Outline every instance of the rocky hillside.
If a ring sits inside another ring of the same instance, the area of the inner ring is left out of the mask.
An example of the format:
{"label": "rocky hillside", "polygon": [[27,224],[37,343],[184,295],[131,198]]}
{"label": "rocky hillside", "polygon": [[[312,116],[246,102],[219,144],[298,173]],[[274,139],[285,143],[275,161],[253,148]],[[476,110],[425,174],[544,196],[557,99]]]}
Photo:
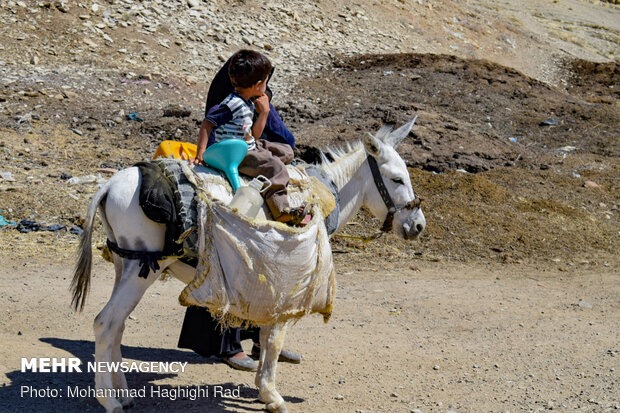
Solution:
{"label": "rocky hillside", "polygon": [[[97,185],[111,171],[150,157],[163,139],[195,140],[210,77],[231,53],[244,46],[264,51],[276,65],[274,102],[301,145],[325,146],[359,138],[366,131],[374,131],[383,122],[402,122],[416,112],[420,113],[418,124],[399,150],[411,168],[414,186],[424,199],[430,227],[419,244],[407,245],[387,236],[373,244],[335,238],[335,248],[360,259],[409,260],[414,253],[423,258],[515,262],[529,261],[606,263],[617,249],[619,144],[618,133],[620,9],[613,4],[582,0],[517,2],[477,0],[458,2],[435,0],[273,2],[245,1],[25,1],[5,1],[0,4],[0,215],[14,223],[26,218],[45,225],[77,226]],[[20,233],[9,225],[3,225],[0,236],[10,248],[2,253],[29,256],[40,242],[68,257],[77,237],[67,231]],[[378,224],[364,214],[345,231],[351,235],[368,235]]]}

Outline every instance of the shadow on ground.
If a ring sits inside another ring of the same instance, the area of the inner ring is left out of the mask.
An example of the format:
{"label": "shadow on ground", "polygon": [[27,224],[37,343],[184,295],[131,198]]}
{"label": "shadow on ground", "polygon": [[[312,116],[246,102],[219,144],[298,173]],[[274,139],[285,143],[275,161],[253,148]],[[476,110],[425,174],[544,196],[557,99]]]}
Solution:
{"label": "shadow on ground", "polygon": [[[82,361],[82,372],[33,373],[16,370],[5,374],[11,381],[10,385],[0,387],[0,409],[1,413],[18,412],[36,412],[41,413],[62,411],[67,412],[100,412],[104,411],[94,397],[71,397],[68,393],[68,388],[94,389],[94,373],[86,371],[87,362],[94,362],[94,342],[83,340],[72,340],[49,337],[39,339],[57,348],[65,350]],[[258,389],[239,386],[234,383],[208,383],[204,382],[181,386],[155,384],[164,379],[178,376],[172,373],[125,373],[130,389],[145,389],[145,397],[136,399],[135,411],[146,412],[227,412],[233,411],[252,412],[264,411],[264,404],[258,401]],[[188,351],[143,347],[122,346],[121,350],[124,358],[138,361],[177,362],[186,362],[190,364],[214,364],[220,362],[213,359],[207,359]],[[208,395],[191,399],[189,393],[181,394],[178,389],[195,389],[199,387],[209,389]],[[227,397],[213,394],[213,390],[216,386],[226,391],[239,389],[239,397]],[[303,399],[292,397],[284,397],[288,403],[302,403]],[[50,396],[49,390],[58,390],[59,397]],[[159,397],[151,394],[152,389],[159,390]],[[208,376],[208,366],[205,370],[205,376]],[[38,392],[42,397],[34,396]],[[178,397],[172,396],[176,392]]]}

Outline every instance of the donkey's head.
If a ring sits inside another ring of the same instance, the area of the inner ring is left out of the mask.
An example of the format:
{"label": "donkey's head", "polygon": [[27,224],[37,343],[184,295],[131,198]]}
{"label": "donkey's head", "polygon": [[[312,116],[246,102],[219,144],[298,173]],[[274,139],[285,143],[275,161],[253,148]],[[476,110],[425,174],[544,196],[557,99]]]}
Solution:
{"label": "donkey's head", "polygon": [[393,228],[399,236],[409,240],[417,238],[424,230],[426,226],[425,218],[420,205],[420,199],[416,197],[412,187],[406,164],[394,148],[406,137],[413,126],[417,116],[407,124],[393,131],[391,127],[385,126],[380,129],[375,136],[368,134],[364,139],[364,144],[367,154],[367,164],[370,169],[374,183],[372,189],[366,192],[364,203],[370,210],[373,215],[384,219],[383,230],[388,231]]}

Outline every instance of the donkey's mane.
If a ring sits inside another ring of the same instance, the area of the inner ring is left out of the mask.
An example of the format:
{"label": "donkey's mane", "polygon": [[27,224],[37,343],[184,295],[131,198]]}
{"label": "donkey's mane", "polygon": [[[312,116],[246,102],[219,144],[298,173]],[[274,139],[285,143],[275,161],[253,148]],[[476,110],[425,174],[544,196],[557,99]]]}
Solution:
{"label": "donkey's mane", "polygon": [[[344,146],[334,147],[329,147],[321,151],[321,168],[331,176],[339,189],[342,188],[359,167],[364,160],[363,152],[364,146],[361,139],[352,143],[347,141]],[[328,153],[332,159],[328,158]]]}
{"label": "donkey's mane", "polygon": [[[353,142],[346,141],[344,145],[335,147],[328,146],[323,150],[321,150],[321,163],[324,164],[335,163],[346,157],[354,151],[358,149],[363,146],[361,139]],[[328,159],[330,158],[325,153],[329,153],[333,159]]]}

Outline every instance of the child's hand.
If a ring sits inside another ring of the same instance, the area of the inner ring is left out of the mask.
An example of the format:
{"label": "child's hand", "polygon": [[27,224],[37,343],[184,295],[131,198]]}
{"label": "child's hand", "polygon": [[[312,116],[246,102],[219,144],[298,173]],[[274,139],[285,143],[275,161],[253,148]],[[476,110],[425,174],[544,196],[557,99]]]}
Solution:
{"label": "child's hand", "polygon": [[254,100],[254,103],[256,108],[256,112],[260,114],[263,113],[268,113],[270,109],[269,104],[269,98],[264,94]]}
{"label": "child's hand", "polygon": [[198,166],[202,165],[202,159],[201,159],[198,157],[195,158],[190,160],[190,164],[195,165],[193,166]]}

